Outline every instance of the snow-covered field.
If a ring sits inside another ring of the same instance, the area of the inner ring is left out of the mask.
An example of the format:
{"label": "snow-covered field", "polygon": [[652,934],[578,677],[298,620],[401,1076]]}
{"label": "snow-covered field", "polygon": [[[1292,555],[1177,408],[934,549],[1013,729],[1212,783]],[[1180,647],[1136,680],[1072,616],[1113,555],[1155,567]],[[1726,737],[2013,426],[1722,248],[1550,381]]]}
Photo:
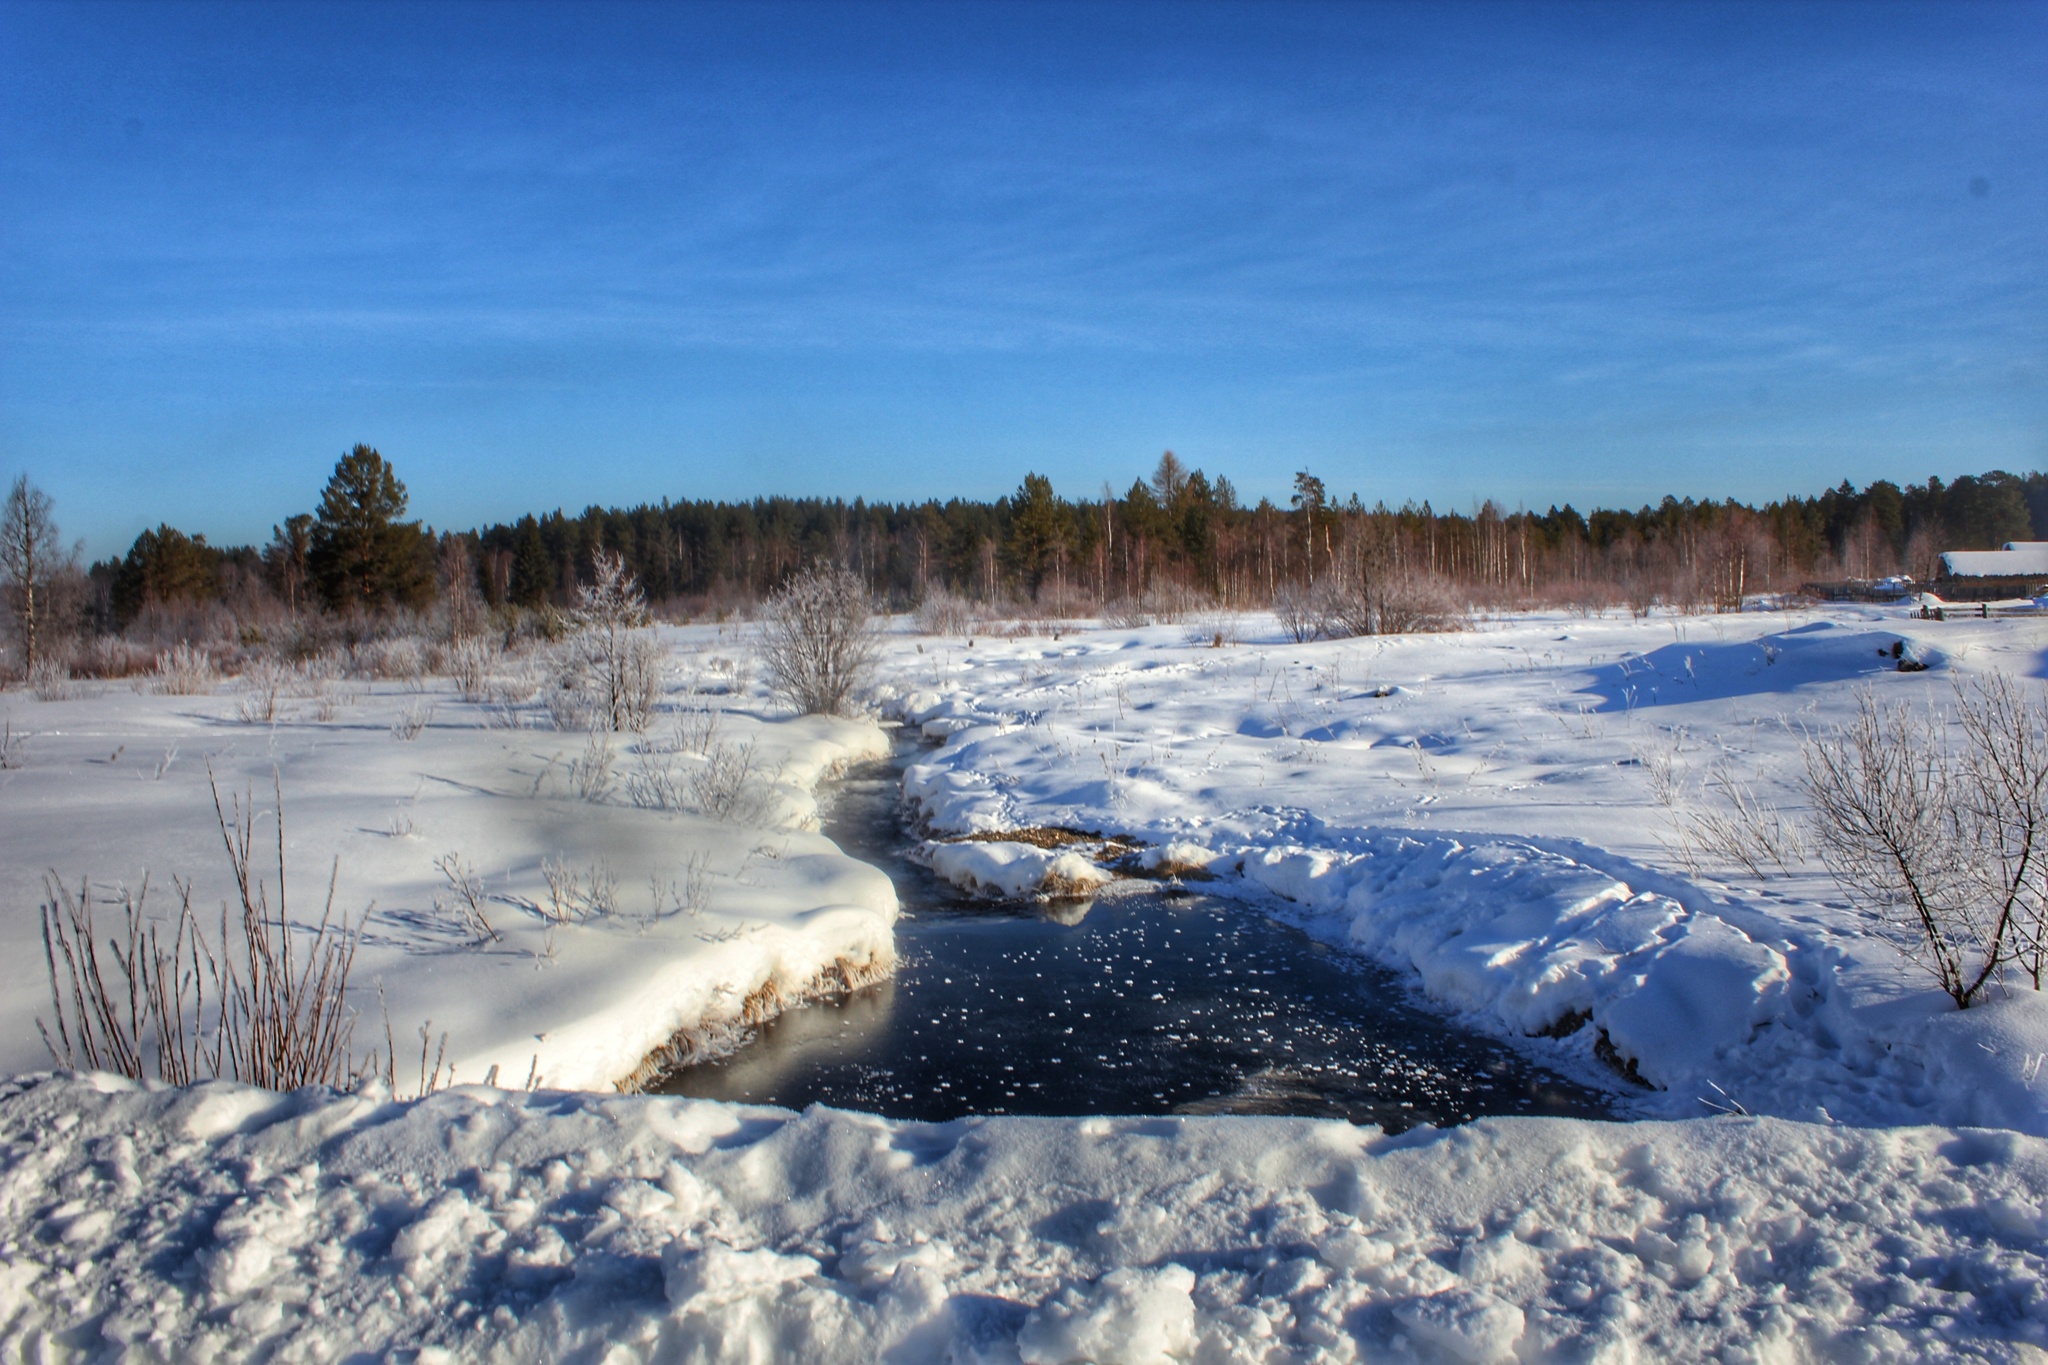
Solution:
{"label": "snow-covered field", "polygon": [[[357,1047],[382,1046],[387,1011],[401,1054],[400,1088],[418,1080],[418,1028],[431,1021],[435,1056],[444,1031],[455,1078],[605,1089],[680,1030],[728,1017],[766,984],[791,995],[840,962],[888,968],[896,898],[886,878],[814,834],[819,779],[847,763],[887,751],[887,734],[874,723],[814,718],[769,720],[762,696],[678,695],[646,736],[614,736],[609,771],[586,755],[586,736],[544,728],[545,709],[460,701],[449,683],[331,681],[307,697],[280,697],[274,725],[241,721],[242,690],[229,681],[213,695],[155,696],[117,685],[75,700],[37,702],[18,692],[0,697],[18,739],[19,766],[0,773],[0,906],[0,1068],[20,1072],[50,1063],[34,1024],[50,1003],[36,910],[51,875],[74,890],[89,876],[99,898],[151,878],[151,903],[173,909],[173,877],[194,884],[194,902],[211,916],[231,886],[209,784],[258,808],[258,865],[274,883],[275,793],[282,791],[288,884],[294,916],[317,921],[333,871],[336,914],[370,915],[351,981],[364,995]],[[629,784],[665,777],[677,789],[706,761],[678,740],[675,720],[712,706],[720,717],[714,745],[752,757],[736,820],[634,805]],[[499,939],[480,943],[463,925],[457,880],[480,883],[482,914]],[[702,674],[714,637],[680,643],[687,677]],[[117,907],[100,906],[104,931],[121,923]]]}
{"label": "snow-covered field", "polygon": [[[0,1099],[0,1343],[12,1355],[156,1358],[465,1358],[1137,1361],[2039,1358],[2047,1342],[2048,1008],[2022,988],[1960,1014],[1810,865],[1764,882],[1675,841],[1719,772],[1795,805],[1801,735],[1847,715],[1856,686],[1940,700],[1957,669],[2042,675],[2048,627],[2025,621],[1922,623],[1892,612],[1842,611],[1645,620],[1515,617],[1453,635],[1295,645],[1268,618],[1015,638],[890,638],[879,705],[939,740],[905,780],[933,834],[932,864],[961,884],[1012,891],[1048,877],[1071,891],[1103,875],[1085,850],[941,837],[1055,825],[1145,841],[1129,864],[1171,865],[1401,970],[1444,1011],[1610,1091],[1632,1124],[1506,1119],[1393,1137],[1339,1123],[1243,1118],[968,1119],[943,1126],[599,1093],[668,1037],[847,969],[887,967],[894,899],[886,881],[805,830],[819,777],[886,742],[876,725],[779,719],[756,687],[720,698],[730,742],[750,740],[776,794],[727,820],[634,807],[624,796],[643,741],[621,738],[610,795],[583,800],[580,737],[491,726],[493,709],[388,683],[287,706],[276,726],[243,723],[233,696],[2,697],[23,761],[0,777],[0,1062],[20,1073],[48,1067],[32,1022],[47,1006],[35,912],[46,867],[73,884],[194,878],[201,905],[225,889],[204,765],[267,809],[273,768],[282,787],[294,906],[314,909],[336,856],[339,908],[377,904],[355,973],[377,1036],[375,986],[401,1036],[447,1030],[458,1088],[412,1104],[372,1092],[144,1091],[98,1078],[27,1077]],[[482,877],[500,943],[473,945],[451,919],[444,853]],[[551,927],[545,863],[617,886],[610,909]],[[672,640],[686,662],[731,644],[694,629]],[[1932,667],[1900,674],[1889,656],[1901,638]]]}

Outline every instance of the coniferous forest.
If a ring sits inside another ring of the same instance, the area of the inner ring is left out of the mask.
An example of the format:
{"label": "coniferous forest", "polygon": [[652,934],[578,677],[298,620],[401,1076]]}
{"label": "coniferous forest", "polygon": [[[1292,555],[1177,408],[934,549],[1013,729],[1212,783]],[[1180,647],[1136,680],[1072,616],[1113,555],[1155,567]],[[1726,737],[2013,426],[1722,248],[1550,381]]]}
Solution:
{"label": "coniferous forest", "polygon": [[222,545],[168,524],[142,532],[122,556],[84,565],[62,554],[61,513],[22,478],[14,500],[47,522],[39,568],[6,574],[11,674],[30,670],[22,627],[33,606],[44,658],[89,673],[122,671],[125,640],[140,654],[177,642],[249,643],[280,632],[371,636],[435,612],[513,630],[569,603],[600,548],[620,554],[658,614],[677,620],[742,614],[803,565],[825,560],[854,570],[886,607],[1044,618],[1098,615],[1167,618],[1193,611],[1276,607],[1304,633],[1366,633],[1453,623],[1475,608],[1730,610],[1818,582],[1935,575],[1940,552],[2048,537],[2048,474],[1993,472],[1900,485],[1883,480],[1756,504],[1672,497],[1642,508],[1389,506],[1300,471],[1285,503],[1240,498],[1227,475],[1189,467],[1170,452],[1121,491],[1064,492],[1033,472],[1006,498],[898,503],[771,497],[742,502],[664,499],[631,507],[546,511],[472,529],[433,528],[414,515],[399,470],[372,446],[346,452],[308,509],[281,516],[267,545]]}

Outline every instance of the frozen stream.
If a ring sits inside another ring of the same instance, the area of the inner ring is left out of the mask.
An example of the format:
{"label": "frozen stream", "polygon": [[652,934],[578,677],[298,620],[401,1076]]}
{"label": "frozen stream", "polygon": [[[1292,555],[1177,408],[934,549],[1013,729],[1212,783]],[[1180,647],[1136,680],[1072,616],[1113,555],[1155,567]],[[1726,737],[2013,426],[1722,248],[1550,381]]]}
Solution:
{"label": "frozen stream", "polygon": [[1241,903],[1198,895],[1140,891],[1070,905],[996,904],[969,899],[905,856],[897,768],[877,764],[843,781],[823,827],[845,852],[881,867],[895,881],[904,911],[896,932],[901,961],[897,977],[837,1002],[784,1013],[735,1054],[677,1072],[656,1089],[685,1095],[802,1108],[814,1102],[901,1118],[943,1120],[969,1113],[1084,1114],[1251,1113],[1341,1117],[1395,1129],[1501,1114],[1606,1115],[1604,1097],[1536,1066],[1509,1048],[1458,1028],[1411,1000],[1395,975],[1319,944]]}

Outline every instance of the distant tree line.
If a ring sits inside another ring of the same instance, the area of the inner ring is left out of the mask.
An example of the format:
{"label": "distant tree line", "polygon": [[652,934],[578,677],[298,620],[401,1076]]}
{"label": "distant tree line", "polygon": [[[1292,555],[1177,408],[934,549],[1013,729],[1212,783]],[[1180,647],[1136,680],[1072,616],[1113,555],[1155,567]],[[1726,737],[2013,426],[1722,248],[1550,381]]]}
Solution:
{"label": "distant tree line", "polygon": [[2048,474],[1993,473],[1900,486],[1887,481],[1754,505],[1670,497],[1639,509],[1513,511],[1489,501],[1468,512],[1441,512],[1427,503],[1365,505],[1355,493],[1339,501],[1314,474],[1301,472],[1287,505],[1241,502],[1228,478],[1211,478],[1167,453],[1149,478],[1090,497],[1064,498],[1034,472],[1006,499],[895,504],[776,498],[740,503],[692,501],[530,516],[473,533],[480,590],[489,603],[534,606],[565,601],[598,547],[619,551],[656,603],[717,604],[755,599],[807,562],[826,558],[855,570],[886,600],[912,605],[937,590],[986,601],[1129,602],[1177,592],[1236,606],[1267,605],[1283,587],[1346,572],[1361,556],[1495,600],[1539,599],[1582,591],[1691,604],[1790,590],[1811,577],[1873,577],[1900,572],[1931,579],[1940,551],[2048,537]]}
{"label": "distant tree line", "polygon": [[80,569],[59,543],[50,501],[23,478],[15,480],[0,528],[0,585],[17,655],[68,634],[135,634],[159,642],[204,631],[262,632],[268,623],[317,617],[364,626],[397,614],[443,609],[474,622],[484,613],[568,608],[601,549],[618,555],[655,609],[673,616],[745,609],[813,561],[848,567],[885,603],[911,607],[939,594],[1059,614],[1122,606],[1269,606],[1332,584],[1426,582],[1466,603],[1727,608],[1756,593],[1788,592],[1811,578],[1933,577],[1939,552],[2048,537],[2048,474],[1992,472],[1902,486],[1884,480],[1761,504],[1670,497],[1640,509],[1508,508],[1490,500],[1463,512],[1337,496],[1310,470],[1297,473],[1287,503],[1241,500],[1229,479],[1188,467],[1170,451],[1126,488],[1065,497],[1037,472],[1004,499],[891,503],[774,497],[741,502],[698,500],[532,515],[470,531],[438,532],[408,517],[408,495],[389,460],[361,444],[341,457],[312,511],[285,517],[265,546],[219,546],[164,523],[140,534],[124,555]]}

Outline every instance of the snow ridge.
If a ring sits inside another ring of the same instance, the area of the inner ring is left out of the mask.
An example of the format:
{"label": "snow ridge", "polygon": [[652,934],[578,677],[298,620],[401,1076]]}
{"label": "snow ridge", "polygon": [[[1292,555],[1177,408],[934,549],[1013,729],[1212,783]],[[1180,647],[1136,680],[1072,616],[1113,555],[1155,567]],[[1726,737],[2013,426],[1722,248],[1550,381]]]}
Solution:
{"label": "snow ridge", "polygon": [[672,1098],[460,1089],[408,1104],[314,1090],[281,1096],[221,1083],[151,1091],[106,1077],[42,1076],[0,1087],[0,1354],[10,1358],[326,1359],[358,1352],[418,1359],[1068,1362],[1804,1358],[2026,1359],[2048,1341],[2048,1142],[2005,1132],[1827,1127],[1737,1118],[1626,1125],[1503,1119],[1391,1138],[1343,1123],[1284,1119],[971,1119],[922,1125],[816,1108],[802,1114]]}

